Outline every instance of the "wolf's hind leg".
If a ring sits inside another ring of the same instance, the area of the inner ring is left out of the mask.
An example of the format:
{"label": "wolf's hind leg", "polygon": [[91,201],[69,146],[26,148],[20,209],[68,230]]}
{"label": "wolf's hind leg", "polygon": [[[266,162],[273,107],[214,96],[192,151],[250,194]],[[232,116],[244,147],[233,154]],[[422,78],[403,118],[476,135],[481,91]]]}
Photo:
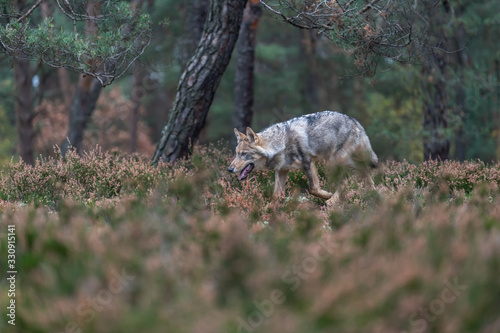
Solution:
{"label": "wolf's hind leg", "polygon": [[281,195],[285,194],[285,188],[286,180],[288,175],[288,171],[282,170],[278,170],[280,171],[275,171],[275,179],[274,196]]}
{"label": "wolf's hind leg", "polygon": [[324,199],[328,199],[332,197],[332,193],[325,191],[320,188],[319,181],[318,173],[315,164],[311,160],[311,162],[303,164],[304,170],[304,171],[309,182],[309,188],[310,186],[309,192],[313,195],[320,198]]}

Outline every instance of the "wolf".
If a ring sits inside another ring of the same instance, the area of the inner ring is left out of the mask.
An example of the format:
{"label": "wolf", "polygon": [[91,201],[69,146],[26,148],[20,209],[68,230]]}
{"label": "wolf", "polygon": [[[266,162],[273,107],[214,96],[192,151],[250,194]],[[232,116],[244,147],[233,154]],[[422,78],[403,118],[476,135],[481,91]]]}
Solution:
{"label": "wolf", "polygon": [[376,168],[378,159],[371,146],[370,141],[364,129],[358,121],[351,117],[341,113],[332,111],[324,111],[294,118],[284,122],[272,125],[257,133],[247,126],[246,135],[235,128],[234,132],[237,139],[236,156],[228,168],[231,173],[239,173],[238,180],[245,180],[253,170],[271,170],[275,172],[274,196],[283,194],[288,173],[292,170],[303,169],[309,183],[309,191],[311,195],[324,199],[337,200],[342,187],[342,183],[338,185],[335,194],[321,189],[317,169],[315,165],[315,161],[324,161],[330,165],[346,166],[358,169],[369,180],[369,184],[373,189],[373,181],[369,174],[368,167]]}

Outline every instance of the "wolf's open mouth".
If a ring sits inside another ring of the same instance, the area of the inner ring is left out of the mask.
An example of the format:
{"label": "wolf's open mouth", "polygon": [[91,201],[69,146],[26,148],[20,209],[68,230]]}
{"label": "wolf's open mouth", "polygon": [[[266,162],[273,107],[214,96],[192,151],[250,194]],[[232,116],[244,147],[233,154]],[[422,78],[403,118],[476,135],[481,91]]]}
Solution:
{"label": "wolf's open mouth", "polygon": [[255,164],[251,163],[249,164],[243,168],[238,178],[239,180],[243,180],[247,178],[250,173],[253,169]]}

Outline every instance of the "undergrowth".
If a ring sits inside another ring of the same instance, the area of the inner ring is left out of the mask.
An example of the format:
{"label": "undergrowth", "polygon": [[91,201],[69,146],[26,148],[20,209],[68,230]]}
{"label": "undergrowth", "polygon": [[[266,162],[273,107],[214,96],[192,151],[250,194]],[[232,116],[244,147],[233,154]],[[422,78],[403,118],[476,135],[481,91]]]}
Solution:
{"label": "undergrowth", "polygon": [[[0,323],[0,330],[12,332],[437,332],[500,332],[500,317],[497,310],[500,305],[500,211],[499,200],[500,166],[479,162],[428,162],[416,165],[405,162],[387,162],[374,171],[375,189],[368,189],[357,175],[348,174],[340,202],[331,206],[307,194],[307,181],[301,171],[290,174],[286,196],[272,199],[274,174],[256,171],[245,183],[226,171],[232,157],[231,151],[210,147],[197,147],[191,158],[172,165],[162,164],[154,168],[147,159],[104,153],[97,149],[82,156],[70,151],[66,156],[39,160],[33,168],[14,161],[0,173],[0,268],[7,265],[7,225],[16,225],[16,267],[18,271],[16,290],[16,326],[8,325],[4,315]],[[332,191],[343,172],[320,167],[322,186]],[[0,281],[0,306],[5,309],[9,301],[7,280]]]}

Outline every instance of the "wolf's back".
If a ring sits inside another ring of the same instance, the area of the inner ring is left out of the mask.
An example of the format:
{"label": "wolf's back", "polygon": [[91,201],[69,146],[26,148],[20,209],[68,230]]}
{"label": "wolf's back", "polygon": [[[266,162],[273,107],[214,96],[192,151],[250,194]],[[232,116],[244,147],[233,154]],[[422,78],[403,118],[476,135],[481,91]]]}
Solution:
{"label": "wolf's back", "polygon": [[[362,154],[363,158],[372,168],[376,168],[378,165],[378,158],[373,150],[368,136],[363,126],[356,119],[341,113],[327,111],[323,113],[329,118],[334,120],[337,133],[339,133],[338,127],[345,127],[347,131],[352,132],[351,129],[356,126],[359,130],[359,134],[358,138],[354,140],[356,143],[354,148],[352,152],[356,151]],[[343,139],[348,141],[348,138]]]}
{"label": "wolf's back", "polygon": [[378,164],[378,158],[371,146],[370,141],[363,127],[356,119],[341,113],[333,111],[323,111],[321,112],[305,115],[280,123],[269,126],[259,133],[269,147],[279,150],[281,142],[288,148],[284,149],[291,160],[293,156],[302,154],[306,152],[313,155],[328,159],[343,158],[355,154],[366,163],[375,168]]}

